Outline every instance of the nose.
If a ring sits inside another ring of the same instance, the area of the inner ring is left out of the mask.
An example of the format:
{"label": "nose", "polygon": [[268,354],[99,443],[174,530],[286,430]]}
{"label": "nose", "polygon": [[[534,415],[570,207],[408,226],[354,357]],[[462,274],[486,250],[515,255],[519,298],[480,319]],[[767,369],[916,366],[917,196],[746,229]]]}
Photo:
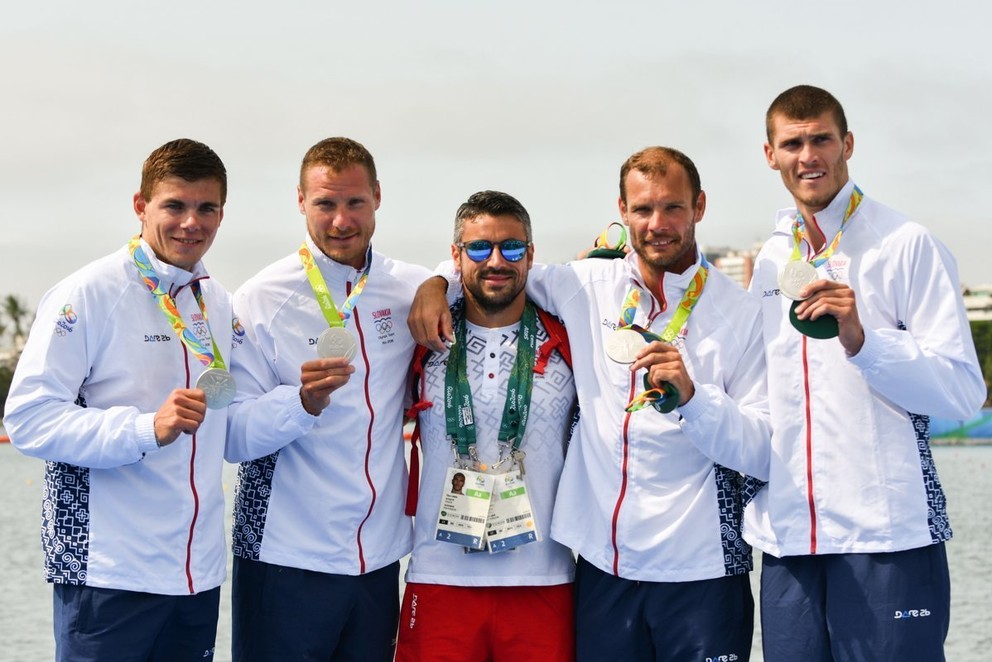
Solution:
{"label": "nose", "polygon": [[486,262],[492,267],[507,267],[513,264],[505,259],[499,247],[494,245],[492,252]]}
{"label": "nose", "polygon": [[647,228],[650,233],[659,233],[669,229],[668,224],[664,215],[661,210],[655,210],[648,219]]}
{"label": "nose", "polygon": [[818,155],[811,141],[804,142],[799,154],[800,163],[807,164],[816,161]]}
{"label": "nose", "polygon": [[197,212],[194,210],[188,213],[180,225],[181,229],[191,232],[197,230],[200,225],[200,221],[198,217]]}
{"label": "nose", "polygon": [[340,208],[332,213],[331,222],[331,226],[336,229],[340,230],[344,229],[349,230],[353,225],[350,218],[347,214],[345,209]]}

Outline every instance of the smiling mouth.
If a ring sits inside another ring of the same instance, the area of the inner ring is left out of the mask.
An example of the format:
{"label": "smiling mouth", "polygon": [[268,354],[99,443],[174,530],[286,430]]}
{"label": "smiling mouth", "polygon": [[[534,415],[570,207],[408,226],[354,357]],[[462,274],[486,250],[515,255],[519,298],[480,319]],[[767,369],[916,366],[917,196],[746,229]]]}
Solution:
{"label": "smiling mouth", "polygon": [[648,246],[653,247],[659,249],[663,249],[674,245],[678,242],[676,238],[662,238],[647,241],[644,243]]}
{"label": "smiling mouth", "polygon": [[799,175],[799,179],[804,181],[815,180],[826,176],[826,172],[818,171],[816,172],[802,173]]}

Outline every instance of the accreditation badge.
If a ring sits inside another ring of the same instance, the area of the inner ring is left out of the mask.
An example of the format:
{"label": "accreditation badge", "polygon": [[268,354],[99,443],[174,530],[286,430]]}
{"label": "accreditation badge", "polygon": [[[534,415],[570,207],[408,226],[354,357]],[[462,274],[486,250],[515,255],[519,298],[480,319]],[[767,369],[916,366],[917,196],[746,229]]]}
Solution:
{"label": "accreditation badge", "polygon": [[523,475],[517,470],[494,476],[493,498],[490,507],[487,525],[487,542],[490,553],[508,551],[541,540]]}
{"label": "accreditation badge", "polygon": [[456,544],[474,550],[483,550],[485,545],[486,522],[489,510],[495,476],[462,468],[449,467],[443,487],[443,492],[437,520],[435,540]]}

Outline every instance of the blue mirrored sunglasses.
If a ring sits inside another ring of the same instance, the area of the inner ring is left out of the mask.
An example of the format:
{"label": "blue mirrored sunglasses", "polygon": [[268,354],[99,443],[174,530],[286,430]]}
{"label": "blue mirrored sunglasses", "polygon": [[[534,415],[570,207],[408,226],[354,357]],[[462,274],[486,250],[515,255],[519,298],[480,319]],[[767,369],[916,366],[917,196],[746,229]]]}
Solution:
{"label": "blue mirrored sunglasses", "polygon": [[467,242],[460,242],[455,245],[459,248],[464,249],[469,258],[475,262],[483,262],[489,259],[495,247],[499,249],[501,255],[507,262],[518,262],[525,256],[530,243],[519,239],[508,239],[501,242],[494,242],[487,240],[478,240]]}

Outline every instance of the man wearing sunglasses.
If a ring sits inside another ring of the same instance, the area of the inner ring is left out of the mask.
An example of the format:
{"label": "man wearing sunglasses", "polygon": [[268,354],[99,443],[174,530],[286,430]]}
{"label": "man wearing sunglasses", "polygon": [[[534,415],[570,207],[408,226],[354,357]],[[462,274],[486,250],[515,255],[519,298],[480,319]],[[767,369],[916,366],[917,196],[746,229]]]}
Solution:
{"label": "man wearing sunglasses", "polygon": [[[576,653],[579,660],[749,659],[753,626],[753,605],[748,574],[752,567],[751,551],[741,538],[742,510],[756,479],[768,479],[769,428],[764,359],[757,301],[706,263],[695,242],[694,227],[703,217],[706,201],[696,168],[687,156],[671,148],[651,147],[633,155],[621,166],[619,209],[635,250],[622,259],[585,259],[565,265],[533,267],[526,293],[565,321],[574,357],[574,374],[581,414],[570,445],[555,504],[551,538],[576,551]],[[409,322],[415,337],[433,347],[452,335],[440,279],[431,279],[422,287]]]}
{"label": "man wearing sunglasses", "polygon": [[[464,287],[464,297],[453,307],[455,342],[451,349],[425,355],[417,392],[424,465],[415,520],[415,543],[407,575],[396,658],[398,662],[515,659],[537,659],[566,662],[574,659],[572,603],[573,560],[571,550],[549,538],[551,515],[574,410],[575,390],[571,372],[561,352],[547,352],[550,320],[526,298],[524,290],[534,253],[529,215],[519,201],[504,192],[484,191],[472,195],[457,211],[452,256]],[[476,516],[476,529],[457,525],[456,519]]]}
{"label": "man wearing sunglasses", "polygon": [[240,388],[231,412],[229,461],[241,463],[235,503],[233,586],[233,656],[235,660],[392,660],[398,613],[398,560],[412,549],[412,527],[402,508],[407,479],[402,436],[403,388],[414,345],[403,323],[416,285],[428,274],[426,269],[391,260],[370,247],[381,197],[373,156],[360,144],[347,138],[330,138],[313,145],[302,161],[298,191],[299,210],[306,218],[307,232],[299,250],[258,273],[236,292],[234,307],[243,332],[236,340],[232,365]]}

